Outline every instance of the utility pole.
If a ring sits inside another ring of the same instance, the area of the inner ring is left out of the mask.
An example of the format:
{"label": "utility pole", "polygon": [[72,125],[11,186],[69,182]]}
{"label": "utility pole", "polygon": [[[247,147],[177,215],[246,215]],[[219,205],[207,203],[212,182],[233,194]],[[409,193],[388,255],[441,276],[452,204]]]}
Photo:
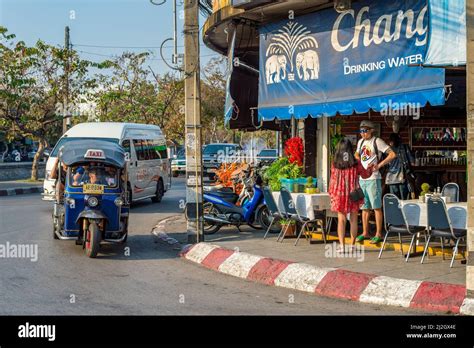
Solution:
{"label": "utility pole", "polygon": [[185,60],[184,58],[185,96],[185,135],[186,157],[186,206],[188,242],[193,244],[204,240],[203,229],[202,192],[202,144],[201,123],[200,74],[199,45],[199,0],[184,0],[184,13],[185,17],[184,30]]}
{"label": "utility pole", "polygon": [[470,298],[474,307],[474,184],[474,121],[474,17],[474,6],[471,1],[466,1],[467,52],[467,58],[466,67],[467,71],[466,75],[467,79],[467,124],[468,132],[467,151],[468,167],[467,174],[468,178],[467,193],[468,211],[467,238],[468,260],[466,270],[466,281],[467,297]]}
{"label": "utility pole", "polygon": [[65,58],[64,72],[65,86],[65,90],[62,110],[63,114],[62,133],[64,134],[68,129],[68,125],[70,124],[69,105],[69,60],[70,38],[70,30],[67,25],[65,28],[65,49],[66,53]]}

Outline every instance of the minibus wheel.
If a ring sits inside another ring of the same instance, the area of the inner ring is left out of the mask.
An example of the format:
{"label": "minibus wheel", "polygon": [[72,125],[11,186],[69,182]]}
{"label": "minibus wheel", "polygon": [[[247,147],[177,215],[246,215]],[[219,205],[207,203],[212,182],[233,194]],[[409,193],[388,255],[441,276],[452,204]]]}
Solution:
{"label": "minibus wheel", "polygon": [[161,201],[164,194],[164,188],[163,181],[160,179],[157,184],[157,186],[156,193],[154,197],[152,197],[152,201],[156,203],[162,202]]}

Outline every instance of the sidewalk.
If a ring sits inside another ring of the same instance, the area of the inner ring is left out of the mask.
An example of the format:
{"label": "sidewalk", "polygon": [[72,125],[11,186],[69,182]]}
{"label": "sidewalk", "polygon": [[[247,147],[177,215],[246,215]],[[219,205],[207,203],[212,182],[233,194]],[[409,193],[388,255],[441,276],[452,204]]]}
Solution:
{"label": "sidewalk", "polygon": [[0,181],[0,196],[9,196],[22,194],[33,193],[41,193],[43,190],[43,181],[35,183],[24,181]]}
{"label": "sidewalk", "polygon": [[[449,268],[449,260],[442,261],[442,257],[434,254],[421,265],[419,255],[413,255],[406,264],[400,253],[398,243],[389,244],[381,259],[378,259],[379,247],[366,246],[350,257],[340,257],[334,252],[335,246],[332,241],[325,245],[321,240],[311,244],[303,238],[295,248],[295,238],[286,238],[283,243],[276,243],[276,235],[271,235],[263,241],[263,232],[242,227],[243,232],[239,233],[236,228],[227,227],[213,235],[205,236],[205,243],[201,243],[184,252],[182,256],[189,260],[220,272],[271,285],[292,287],[299,290],[314,292],[321,295],[343,298],[359,301],[401,306],[423,308],[430,311],[459,313],[464,300],[464,309],[462,313],[474,313],[474,304],[465,299],[465,286],[466,266],[456,259],[453,269]],[[169,221],[160,223],[160,230],[185,244],[186,223],[183,217],[176,217]],[[280,279],[286,272],[293,268],[295,279],[289,280]],[[255,272],[265,272],[256,277]]]}

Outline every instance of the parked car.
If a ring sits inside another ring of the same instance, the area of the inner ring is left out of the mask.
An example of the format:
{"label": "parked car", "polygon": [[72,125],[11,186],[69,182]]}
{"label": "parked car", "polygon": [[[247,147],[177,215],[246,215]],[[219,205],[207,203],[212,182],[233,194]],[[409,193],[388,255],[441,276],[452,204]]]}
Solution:
{"label": "parked car", "polygon": [[181,174],[185,174],[186,170],[186,163],[185,150],[183,149],[183,150],[179,151],[175,158],[171,161],[171,165],[172,175],[173,177],[177,177]]}
{"label": "parked car", "polygon": [[277,150],[275,149],[264,149],[260,151],[260,152],[257,156],[257,163],[262,165],[263,166],[269,165],[273,163],[278,158],[277,155]]}
{"label": "parked car", "polygon": [[215,177],[215,170],[219,168],[222,163],[230,163],[235,162],[240,160],[240,152],[242,149],[239,144],[223,143],[215,143],[213,144],[208,144],[203,150],[203,175],[208,175],[212,181]]}

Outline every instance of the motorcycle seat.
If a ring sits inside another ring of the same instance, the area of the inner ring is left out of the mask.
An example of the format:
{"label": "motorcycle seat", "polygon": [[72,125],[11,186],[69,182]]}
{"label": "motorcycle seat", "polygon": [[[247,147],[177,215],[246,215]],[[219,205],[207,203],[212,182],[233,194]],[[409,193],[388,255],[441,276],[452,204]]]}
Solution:
{"label": "motorcycle seat", "polygon": [[222,199],[229,202],[234,203],[238,201],[239,195],[231,191],[213,191],[211,194],[214,196],[220,197]]}

